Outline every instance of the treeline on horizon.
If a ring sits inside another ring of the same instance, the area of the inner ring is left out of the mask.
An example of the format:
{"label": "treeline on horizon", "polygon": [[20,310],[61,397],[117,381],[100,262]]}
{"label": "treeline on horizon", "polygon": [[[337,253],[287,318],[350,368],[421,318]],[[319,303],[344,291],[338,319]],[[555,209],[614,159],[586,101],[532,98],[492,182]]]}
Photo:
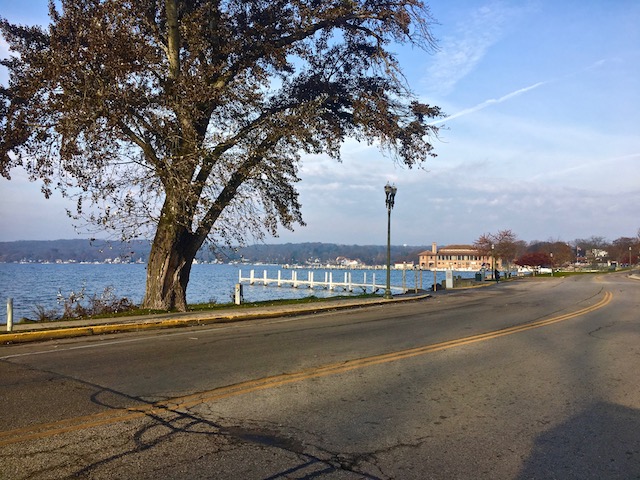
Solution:
{"label": "treeline on horizon", "polygon": [[[335,263],[338,257],[343,257],[369,265],[381,265],[386,263],[386,246],[374,246],[348,245],[314,242],[306,243],[260,244],[236,248],[204,245],[195,257],[200,262],[216,262],[228,263],[232,262],[290,264],[304,264],[308,262]],[[70,240],[0,242],[0,262],[10,263],[23,262],[32,262],[36,263],[61,261],[88,262],[106,262],[110,261],[125,262],[146,262],[150,251],[150,242],[145,240],[135,240],[128,242],[79,239]],[[392,262],[417,262],[419,253],[432,247],[420,246],[397,246],[391,245]]]}

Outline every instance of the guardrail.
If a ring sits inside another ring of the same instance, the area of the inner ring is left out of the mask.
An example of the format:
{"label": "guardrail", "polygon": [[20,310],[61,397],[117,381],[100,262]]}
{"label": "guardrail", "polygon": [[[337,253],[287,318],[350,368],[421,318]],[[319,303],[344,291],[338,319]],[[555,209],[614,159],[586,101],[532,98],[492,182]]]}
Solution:
{"label": "guardrail", "polygon": [[[344,281],[334,280],[333,276],[333,272],[324,272],[324,280],[317,280],[314,275],[314,271],[307,271],[307,279],[298,278],[298,271],[292,269],[290,278],[284,278],[280,269],[277,273],[277,278],[268,278],[268,271],[264,270],[262,277],[256,276],[254,270],[251,269],[248,277],[242,277],[242,270],[239,271],[239,284],[246,283],[250,285],[257,284],[267,286],[287,287],[298,288],[321,288],[331,290],[341,289],[345,291],[352,292],[356,289],[361,288],[365,294],[368,290],[373,293],[386,288],[386,284],[381,284],[376,282],[376,275],[373,273],[369,282],[367,279],[367,272],[363,272],[363,278],[362,282],[353,281],[352,272],[344,272]],[[390,286],[391,289],[405,293],[408,291],[406,284],[403,286]]]}

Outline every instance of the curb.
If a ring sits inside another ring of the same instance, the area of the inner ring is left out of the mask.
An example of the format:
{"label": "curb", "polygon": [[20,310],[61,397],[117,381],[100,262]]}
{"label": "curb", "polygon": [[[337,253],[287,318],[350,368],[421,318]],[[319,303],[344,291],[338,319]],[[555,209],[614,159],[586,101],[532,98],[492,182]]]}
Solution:
{"label": "curb", "polygon": [[289,316],[302,315],[323,312],[358,308],[411,301],[418,301],[431,297],[430,293],[416,296],[399,297],[391,299],[383,299],[366,302],[359,302],[325,305],[305,306],[299,309],[281,309],[269,311],[232,313],[207,316],[182,316],[178,318],[155,320],[151,318],[133,322],[118,323],[98,325],[88,325],[76,327],[65,327],[15,333],[0,333],[0,344],[13,344],[88,336],[110,334],[155,329],[187,327],[217,323],[228,323],[249,320],[265,319]]}

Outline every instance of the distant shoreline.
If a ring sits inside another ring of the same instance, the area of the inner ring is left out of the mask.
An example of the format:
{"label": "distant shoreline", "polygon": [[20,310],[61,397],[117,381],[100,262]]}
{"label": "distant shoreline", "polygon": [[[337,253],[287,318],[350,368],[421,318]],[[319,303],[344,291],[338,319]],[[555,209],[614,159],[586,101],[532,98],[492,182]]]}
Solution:
{"label": "distant shoreline", "polygon": [[[308,243],[264,244],[257,244],[244,247],[222,247],[207,245],[200,249],[196,256],[196,262],[206,264],[259,264],[301,266],[308,269],[318,264],[322,269],[329,265],[342,265],[355,267],[378,265],[386,265],[386,245],[347,245],[328,243]],[[0,242],[0,263],[146,263],[151,247],[148,240],[136,240],[128,242],[82,239],[70,240],[28,241]],[[421,246],[391,245],[392,264],[417,263],[420,253],[432,247]]]}

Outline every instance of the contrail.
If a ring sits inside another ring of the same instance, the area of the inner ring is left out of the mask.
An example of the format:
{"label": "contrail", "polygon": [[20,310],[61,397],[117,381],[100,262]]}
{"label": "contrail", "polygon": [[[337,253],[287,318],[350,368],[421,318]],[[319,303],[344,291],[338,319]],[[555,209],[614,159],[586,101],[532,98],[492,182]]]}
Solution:
{"label": "contrail", "polygon": [[483,109],[491,105],[498,104],[544,85],[550,82],[548,81],[542,81],[544,82],[539,82],[527,87],[522,88],[513,92],[507,94],[497,99],[489,99],[475,106],[463,110],[438,121],[431,122],[430,125],[445,122],[448,120],[454,119]]}
{"label": "contrail", "polygon": [[527,87],[522,88],[513,92],[507,94],[497,99],[489,99],[475,106],[462,110],[459,112],[438,121],[431,122],[429,125],[439,124],[448,120],[454,119],[483,109],[491,105],[498,104],[532,90],[544,85],[563,79],[568,78],[587,71],[599,68],[609,61],[609,59],[601,59],[584,68],[565,75],[557,79],[550,80],[539,82]]}

